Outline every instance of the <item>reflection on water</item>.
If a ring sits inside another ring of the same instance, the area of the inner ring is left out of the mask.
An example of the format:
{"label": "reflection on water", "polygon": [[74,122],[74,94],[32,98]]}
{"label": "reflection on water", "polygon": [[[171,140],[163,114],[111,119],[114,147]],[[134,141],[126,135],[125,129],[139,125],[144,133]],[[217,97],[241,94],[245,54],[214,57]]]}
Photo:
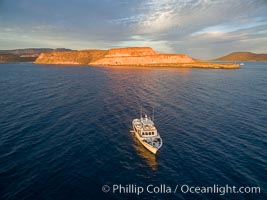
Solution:
{"label": "reflection on water", "polygon": [[138,140],[134,135],[133,133],[132,135],[134,142],[133,146],[137,152],[139,156],[145,159],[148,166],[150,166],[152,170],[156,171],[158,167],[157,159],[156,155],[153,154],[146,149]]}

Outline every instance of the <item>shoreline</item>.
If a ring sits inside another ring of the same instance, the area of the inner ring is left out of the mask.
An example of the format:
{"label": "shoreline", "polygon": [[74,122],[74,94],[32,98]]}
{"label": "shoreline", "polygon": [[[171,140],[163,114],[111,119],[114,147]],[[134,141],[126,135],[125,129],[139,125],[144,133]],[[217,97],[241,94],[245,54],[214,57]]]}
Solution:
{"label": "shoreline", "polygon": [[168,63],[164,63],[146,64],[134,64],[128,65],[130,64],[124,65],[102,65],[88,64],[70,63],[72,62],[68,63],[67,62],[63,63],[59,62],[60,63],[37,63],[33,62],[33,64],[40,65],[58,65],[62,66],[67,65],[77,66],[81,66],[104,67],[133,67],[142,68],[146,67],[161,68],[194,68],[213,69],[238,69],[240,68],[239,64],[226,64],[208,63],[204,63],[200,62],[194,63],[171,63],[173,64]]}
{"label": "shoreline", "polygon": [[117,67],[115,66],[121,67],[125,66],[132,67],[153,67],[158,68],[156,67],[167,68],[194,68],[213,69],[239,69],[239,64],[223,64],[205,63],[198,62],[196,63],[171,63],[173,64],[167,63],[148,64],[141,64],[123,65],[102,65],[100,66],[113,67]]}

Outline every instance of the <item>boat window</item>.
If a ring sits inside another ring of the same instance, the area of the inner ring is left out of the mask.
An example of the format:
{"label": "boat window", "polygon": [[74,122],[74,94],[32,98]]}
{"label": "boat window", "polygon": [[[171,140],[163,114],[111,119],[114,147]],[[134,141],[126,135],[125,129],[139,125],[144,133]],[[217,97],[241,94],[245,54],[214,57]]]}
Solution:
{"label": "boat window", "polygon": [[149,135],[151,135],[151,132],[149,132]]}
{"label": "boat window", "polygon": [[154,132],[152,132],[152,135],[154,135]]}

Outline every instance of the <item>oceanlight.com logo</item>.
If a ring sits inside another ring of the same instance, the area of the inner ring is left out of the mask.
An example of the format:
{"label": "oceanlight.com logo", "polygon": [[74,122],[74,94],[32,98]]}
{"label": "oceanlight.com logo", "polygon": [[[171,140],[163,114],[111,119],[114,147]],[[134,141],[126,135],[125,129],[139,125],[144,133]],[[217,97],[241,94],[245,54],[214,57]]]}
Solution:
{"label": "oceanlight.com logo", "polygon": [[[185,185],[181,185],[180,190],[182,193],[201,194],[218,194],[222,196],[226,194],[251,194],[255,193],[256,194],[261,192],[260,187],[248,187],[250,186],[243,187],[245,186],[238,187],[234,186],[230,186],[227,184],[224,186],[215,185],[206,187],[202,186],[203,187],[198,186],[194,187],[195,186],[190,186],[183,184]],[[177,185],[176,187],[178,187]]]}
{"label": "oceanlight.com logo", "polygon": [[115,184],[111,185],[103,185],[101,190],[105,193],[122,194],[133,194],[140,195],[144,193],[153,194],[173,194],[177,193],[188,194],[217,194],[221,196],[228,194],[260,194],[261,192],[261,188],[259,187],[243,186],[239,187],[226,185],[222,186],[215,184],[211,186],[192,186],[185,184],[181,185],[177,185],[173,187],[169,186],[165,184],[156,185],[150,184],[146,186],[142,186],[134,184],[123,185],[121,184]]}

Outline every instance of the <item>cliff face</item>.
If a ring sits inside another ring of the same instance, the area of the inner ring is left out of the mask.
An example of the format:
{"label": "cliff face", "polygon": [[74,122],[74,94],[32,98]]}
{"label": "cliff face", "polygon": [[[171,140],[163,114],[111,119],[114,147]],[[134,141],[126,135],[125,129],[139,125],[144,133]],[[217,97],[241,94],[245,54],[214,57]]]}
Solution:
{"label": "cliff face", "polygon": [[107,57],[121,57],[138,56],[150,56],[157,55],[157,54],[152,48],[148,47],[131,47],[129,48],[117,48],[108,50],[106,55],[104,56]]}
{"label": "cliff face", "polygon": [[43,53],[36,59],[35,63],[42,64],[82,64],[87,65],[87,64],[96,60],[103,57],[106,53],[106,51],[104,50],[84,50],[82,51],[60,52],[57,52]]}
{"label": "cliff face", "polygon": [[136,56],[132,57],[130,56],[126,56],[118,57],[120,56],[112,57],[113,56],[106,57],[102,59],[97,60],[94,62],[89,63],[89,64],[94,65],[109,65],[113,66],[126,65],[138,65],[157,64],[186,63],[191,63],[195,62],[193,59],[187,56],[183,55],[155,55],[153,56]]}
{"label": "cliff face", "polygon": [[228,55],[215,59],[215,61],[233,61],[231,62],[240,61],[244,61],[242,62],[249,61],[267,61],[267,54],[257,54],[249,52],[235,52]]}
{"label": "cliff face", "polygon": [[191,63],[195,62],[195,60],[185,55],[181,54],[160,54],[155,52],[152,48],[146,47],[140,48],[142,47],[136,48],[124,48],[112,49],[108,50],[107,54],[102,58],[88,64],[95,65],[110,65],[114,66],[119,65],[142,65],[153,64],[157,63],[160,64],[181,63]]}

